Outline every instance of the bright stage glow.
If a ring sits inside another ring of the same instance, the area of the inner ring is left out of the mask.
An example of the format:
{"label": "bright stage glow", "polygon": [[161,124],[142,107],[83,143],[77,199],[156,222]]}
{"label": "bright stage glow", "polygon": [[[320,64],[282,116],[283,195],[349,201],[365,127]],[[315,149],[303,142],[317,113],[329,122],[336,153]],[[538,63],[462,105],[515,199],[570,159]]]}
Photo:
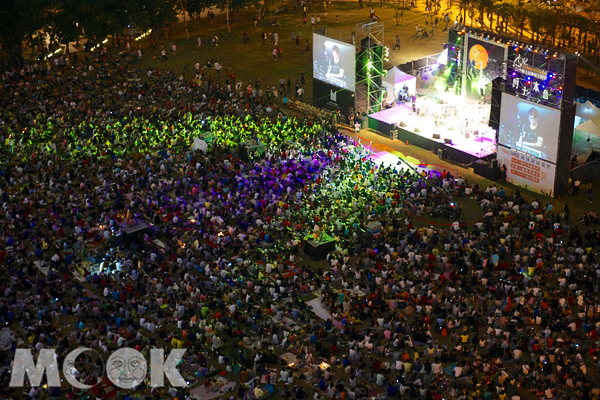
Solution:
{"label": "bright stage glow", "polygon": [[[386,124],[396,124],[403,129],[428,139],[442,143],[446,139],[450,139],[453,143],[448,145],[472,156],[479,158],[485,157],[496,152],[496,138],[495,131],[488,126],[490,110],[490,104],[482,104],[448,92],[442,92],[434,95],[419,97],[416,104],[416,113],[412,109],[411,104],[404,103],[368,116]],[[438,134],[440,139],[434,138],[434,134]]]}

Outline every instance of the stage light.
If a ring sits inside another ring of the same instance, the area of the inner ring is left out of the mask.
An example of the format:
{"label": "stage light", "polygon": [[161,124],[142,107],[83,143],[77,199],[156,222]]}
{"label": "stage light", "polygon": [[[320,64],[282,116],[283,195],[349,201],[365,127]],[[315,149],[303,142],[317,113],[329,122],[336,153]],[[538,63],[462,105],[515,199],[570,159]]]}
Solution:
{"label": "stage light", "polygon": [[553,56],[553,57],[557,57],[558,55],[559,54],[555,52]]}
{"label": "stage light", "polygon": [[558,88],[560,92],[562,90],[562,86],[560,86]]}

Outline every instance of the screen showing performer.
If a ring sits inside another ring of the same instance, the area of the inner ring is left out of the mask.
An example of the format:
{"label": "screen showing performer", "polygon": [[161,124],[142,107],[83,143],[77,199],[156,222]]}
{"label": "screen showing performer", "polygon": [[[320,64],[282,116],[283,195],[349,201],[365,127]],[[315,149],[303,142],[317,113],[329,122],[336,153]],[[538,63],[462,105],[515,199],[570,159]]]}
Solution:
{"label": "screen showing performer", "polygon": [[542,159],[555,163],[557,156],[558,139],[560,120],[560,111],[534,103],[503,93],[498,143],[502,145],[521,151]]}
{"label": "screen showing performer", "polygon": [[317,79],[348,90],[354,91],[355,79],[355,46],[328,38],[318,34],[313,34],[313,77]]}

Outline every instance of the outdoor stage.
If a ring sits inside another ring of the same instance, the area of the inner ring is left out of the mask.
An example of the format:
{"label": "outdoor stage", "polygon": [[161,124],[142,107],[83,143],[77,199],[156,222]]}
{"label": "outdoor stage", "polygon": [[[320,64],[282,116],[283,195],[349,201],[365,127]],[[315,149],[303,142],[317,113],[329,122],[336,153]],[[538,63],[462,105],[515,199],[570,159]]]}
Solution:
{"label": "outdoor stage", "polygon": [[468,100],[466,98],[448,93],[418,97],[413,107],[413,103],[402,103],[388,109],[372,114],[368,116],[368,127],[377,131],[386,136],[391,137],[391,129],[394,125],[398,125],[398,139],[437,153],[441,148],[444,152],[444,157],[457,161],[464,164],[469,164],[479,159],[484,158],[496,152],[496,132],[488,126],[490,111],[490,105]]}

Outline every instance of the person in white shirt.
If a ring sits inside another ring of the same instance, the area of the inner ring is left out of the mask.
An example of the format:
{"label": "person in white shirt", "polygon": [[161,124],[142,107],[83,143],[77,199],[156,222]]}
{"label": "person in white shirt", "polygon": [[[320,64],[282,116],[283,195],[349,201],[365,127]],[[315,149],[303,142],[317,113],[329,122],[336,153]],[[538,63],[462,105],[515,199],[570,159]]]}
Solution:
{"label": "person in white shirt", "polygon": [[288,382],[289,376],[289,372],[284,368],[283,368],[280,374],[280,381],[284,382]]}

